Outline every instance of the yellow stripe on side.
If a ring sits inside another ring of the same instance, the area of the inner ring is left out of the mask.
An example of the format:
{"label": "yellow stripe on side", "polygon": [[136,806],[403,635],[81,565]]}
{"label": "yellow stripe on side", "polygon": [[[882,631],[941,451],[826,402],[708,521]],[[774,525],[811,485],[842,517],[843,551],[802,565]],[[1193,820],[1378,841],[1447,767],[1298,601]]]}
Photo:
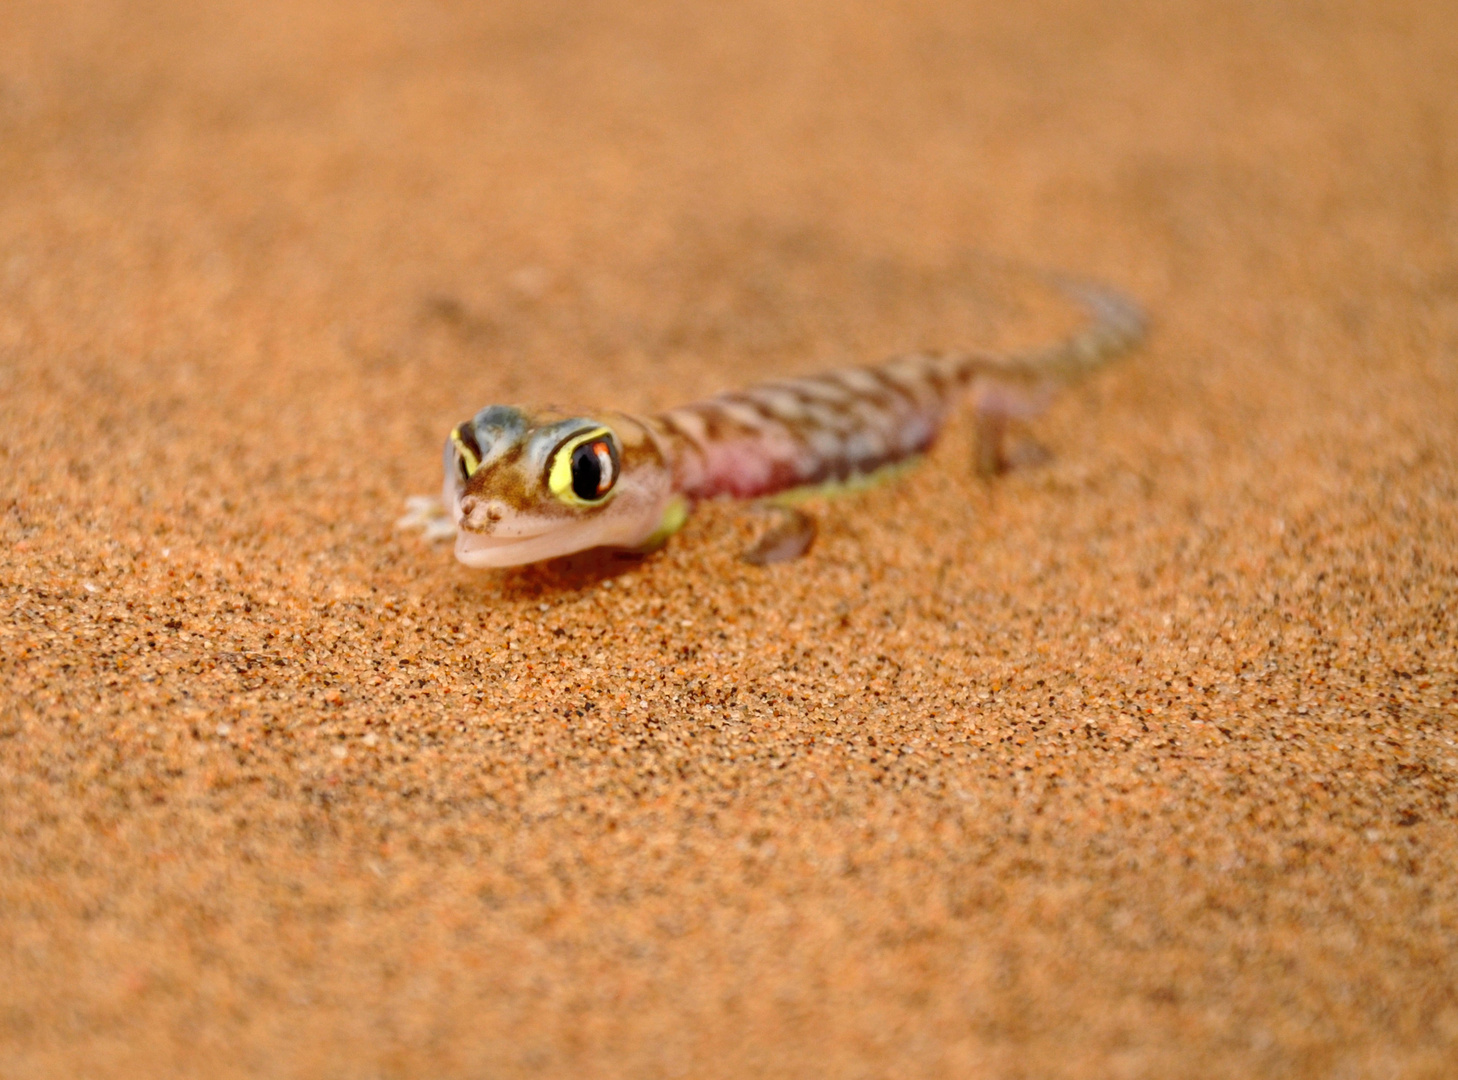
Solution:
{"label": "yellow stripe on side", "polygon": [[669,538],[682,528],[688,518],[690,510],[689,503],[684,497],[675,495],[666,508],[657,528],[636,550],[645,553],[653,551],[663,546]]}
{"label": "yellow stripe on side", "polygon": [[793,488],[764,499],[768,503],[787,507],[818,498],[833,498],[855,494],[880,486],[905,474],[921,462],[922,456],[916,455],[904,460],[889,464],[865,474],[854,474],[844,480],[835,480],[820,484]]}

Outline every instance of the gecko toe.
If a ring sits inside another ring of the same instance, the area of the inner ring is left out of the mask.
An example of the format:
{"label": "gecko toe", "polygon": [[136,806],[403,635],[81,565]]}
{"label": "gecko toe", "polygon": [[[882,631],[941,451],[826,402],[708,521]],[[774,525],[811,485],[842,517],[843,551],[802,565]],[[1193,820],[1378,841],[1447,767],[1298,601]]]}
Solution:
{"label": "gecko toe", "polygon": [[1016,441],[1008,448],[1004,461],[1004,467],[1006,471],[1029,469],[1043,466],[1052,461],[1053,453],[1041,443],[1033,439],[1021,439]]}

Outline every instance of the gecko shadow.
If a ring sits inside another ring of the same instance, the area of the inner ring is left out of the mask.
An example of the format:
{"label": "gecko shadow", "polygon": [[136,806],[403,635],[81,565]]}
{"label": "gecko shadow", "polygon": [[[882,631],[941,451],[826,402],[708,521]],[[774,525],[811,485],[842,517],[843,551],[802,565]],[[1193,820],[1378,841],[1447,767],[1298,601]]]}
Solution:
{"label": "gecko shadow", "polygon": [[656,557],[658,553],[639,554],[604,548],[597,548],[538,563],[501,569],[495,572],[495,583],[502,601],[531,601],[545,596],[583,592],[611,582]]}

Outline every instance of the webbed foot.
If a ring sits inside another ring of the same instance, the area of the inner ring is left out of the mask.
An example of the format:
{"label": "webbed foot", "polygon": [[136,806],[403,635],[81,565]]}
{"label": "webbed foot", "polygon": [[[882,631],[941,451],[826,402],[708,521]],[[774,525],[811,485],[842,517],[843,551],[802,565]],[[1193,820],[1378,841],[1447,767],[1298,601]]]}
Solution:
{"label": "webbed foot", "polygon": [[976,400],[974,462],[977,473],[984,478],[996,477],[1014,469],[1042,465],[1052,456],[1043,446],[1029,439],[1020,439],[1009,445],[1009,430],[1013,422],[1027,420],[1040,413],[1047,403],[1047,390],[1033,394],[1005,385],[990,382],[979,389]]}
{"label": "webbed foot", "polygon": [[1008,439],[1005,419],[998,417],[985,420],[979,416],[976,429],[974,458],[976,471],[982,478],[993,478],[1017,469],[1032,468],[1048,463],[1053,455],[1044,445],[1030,438]]}
{"label": "webbed foot", "polygon": [[402,531],[419,531],[424,539],[429,542],[453,539],[457,531],[456,525],[439,496],[413,496],[406,499],[406,514],[396,521],[395,528]]}
{"label": "webbed foot", "polygon": [[757,540],[753,546],[742,555],[743,561],[760,566],[789,561],[804,555],[813,544],[817,531],[815,519],[797,508],[771,505],[764,509],[776,515],[776,519]]}

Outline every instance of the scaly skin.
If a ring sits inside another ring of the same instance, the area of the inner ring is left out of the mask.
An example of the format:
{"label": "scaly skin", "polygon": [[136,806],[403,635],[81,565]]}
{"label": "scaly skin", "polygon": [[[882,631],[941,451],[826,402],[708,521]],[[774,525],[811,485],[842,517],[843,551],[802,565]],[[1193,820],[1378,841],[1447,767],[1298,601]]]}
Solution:
{"label": "scaly skin", "polygon": [[[401,525],[424,525],[429,534],[456,534],[456,556],[468,566],[503,567],[540,561],[596,547],[648,551],[668,540],[700,500],[724,497],[786,501],[804,493],[856,487],[928,450],[954,408],[970,394],[976,403],[979,422],[978,466],[988,473],[1004,467],[1001,438],[1007,417],[1036,413],[1051,384],[1070,381],[1138,343],[1144,332],[1144,318],[1134,303],[1107,289],[1067,281],[1060,286],[1087,309],[1089,324],[1063,342],[1024,354],[913,354],[876,365],[754,386],[647,417],[611,412],[490,406],[452,430],[445,447],[444,521],[432,521],[421,499]],[[772,530],[747,558],[760,563],[795,557],[813,540],[813,522],[796,513],[786,526]]]}

